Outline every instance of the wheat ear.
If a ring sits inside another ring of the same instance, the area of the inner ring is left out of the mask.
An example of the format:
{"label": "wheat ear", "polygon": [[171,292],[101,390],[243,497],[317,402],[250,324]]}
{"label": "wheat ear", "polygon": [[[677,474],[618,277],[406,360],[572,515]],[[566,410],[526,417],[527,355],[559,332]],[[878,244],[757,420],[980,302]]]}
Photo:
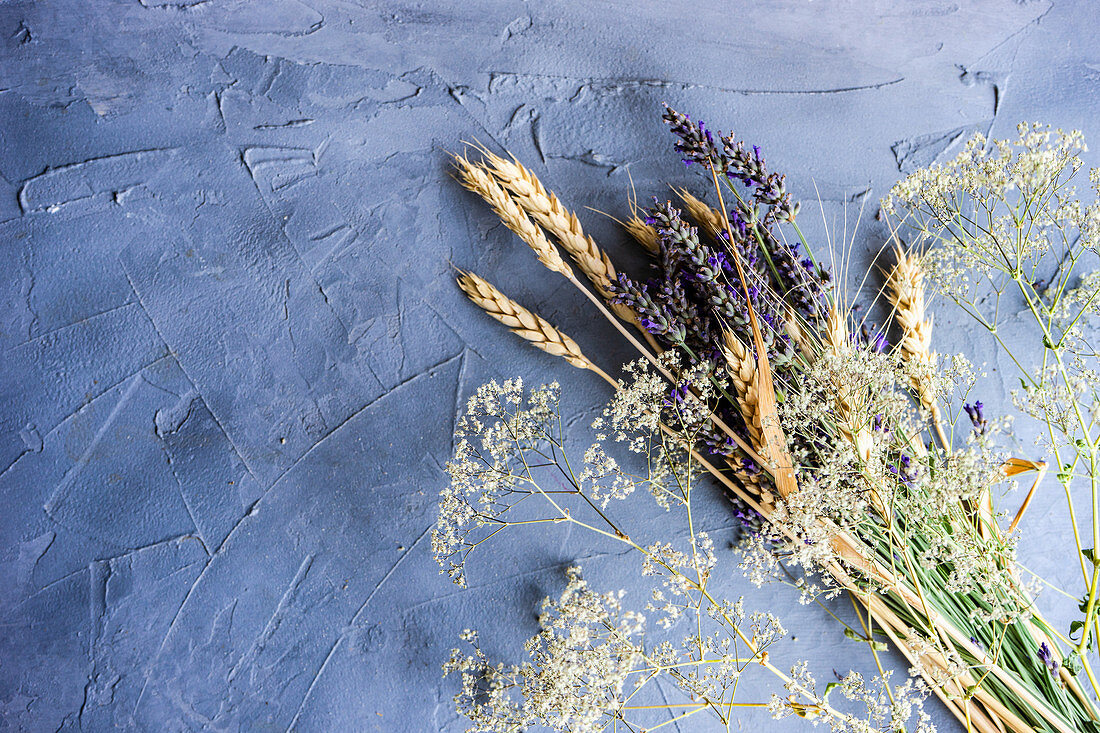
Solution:
{"label": "wheat ear", "polygon": [[[925,301],[924,272],[917,257],[895,245],[895,251],[897,262],[889,274],[887,282],[889,299],[894,309],[894,316],[903,333],[900,347],[904,358],[908,361],[930,366],[935,363],[935,354],[931,352],[932,316],[926,314]],[[930,411],[936,410],[935,401],[928,384],[913,384],[923,406]]]}
{"label": "wheat ear", "polygon": [[[768,456],[771,461],[771,472],[778,492],[785,498],[798,489],[797,481],[779,420],[771,366],[766,354],[765,346],[741,258],[735,247],[730,249],[733,263],[741,283],[756,351],[758,390],[758,407],[761,417],[761,424]],[[716,169],[712,166],[710,171],[723,220],[723,229],[732,242],[732,229],[728,218]]]}
{"label": "wheat ear", "polygon": [[657,254],[659,251],[659,239],[655,228],[651,225],[647,223],[635,213],[633,211],[631,215],[623,224],[628,233],[648,251],[652,254]]}
{"label": "wheat ear", "polygon": [[609,257],[584,230],[576,214],[565,207],[553,192],[545,188],[538,177],[513,157],[507,160],[481,147],[481,152],[486,161],[482,166],[514,196],[517,203],[542,227],[554,237],[592,284],[614,314],[622,320],[633,324],[645,337],[651,347],[658,351],[657,343],[640,323],[637,314],[626,305],[614,301],[611,284],[617,277],[617,272]]}
{"label": "wheat ear", "polygon": [[721,212],[713,208],[693,195],[684,188],[674,189],[684,203],[690,218],[703,227],[713,236],[720,236],[725,230],[724,220]]}
{"label": "wheat ear", "polygon": [[581,351],[577,343],[540,316],[530,311],[509,298],[489,282],[473,273],[461,272],[457,279],[459,285],[469,298],[484,311],[537,348],[553,355],[562,357],[573,366],[583,369],[593,369],[594,365]]}
{"label": "wheat ear", "polygon": [[482,150],[486,168],[515,198],[517,203],[542,227],[554,237],[605,299],[611,297],[610,284],[618,275],[609,258],[583,229],[577,216],[565,207],[553,192],[546,189],[536,175],[525,167],[514,158],[507,160],[487,150]]}
{"label": "wheat ear", "polygon": [[[873,438],[864,415],[860,414],[859,399],[852,389],[843,385],[836,385],[835,402],[838,429],[842,436],[852,444],[860,458],[865,462],[869,461],[873,447]],[[825,349],[835,357],[842,359],[848,355],[852,348],[846,314],[834,306],[829,311],[824,330]]]}
{"label": "wheat ear", "polygon": [[538,258],[546,267],[567,277],[572,277],[572,269],[562,258],[556,247],[547,239],[544,232],[529,219],[527,215],[508,192],[482,167],[461,156],[453,156],[459,173],[459,179],[463,186],[482,197],[491,207],[505,225],[516,234],[534,251]]}
{"label": "wheat ear", "polygon": [[763,444],[764,437],[758,407],[758,387],[756,377],[756,361],[746,345],[731,332],[727,331],[724,334],[724,344],[722,349],[731,383],[735,390],[738,406],[746,425],[753,444],[759,449]]}
{"label": "wheat ear", "polygon": [[[887,293],[894,310],[894,317],[903,332],[900,348],[904,359],[920,367],[919,372],[930,375],[936,364],[937,356],[931,349],[933,322],[932,314],[926,314],[925,293],[925,273],[918,257],[895,243],[896,264],[887,277]],[[927,377],[913,376],[912,387],[923,407],[930,413],[934,427],[942,444],[946,449],[950,445],[943,431],[940,421],[940,411],[931,385]]]}
{"label": "wheat ear", "polygon": [[[731,332],[725,330],[722,351],[738,408],[749,434],[750,442],[756,450],[765,456],[769,455],[766,437],[759,407],[759,389],[756,360],[746,345]],[[746,479],[760,496],[763,504],[768,505],[774,503],[774,497],[761,483],[758,475],[746,475]]]}

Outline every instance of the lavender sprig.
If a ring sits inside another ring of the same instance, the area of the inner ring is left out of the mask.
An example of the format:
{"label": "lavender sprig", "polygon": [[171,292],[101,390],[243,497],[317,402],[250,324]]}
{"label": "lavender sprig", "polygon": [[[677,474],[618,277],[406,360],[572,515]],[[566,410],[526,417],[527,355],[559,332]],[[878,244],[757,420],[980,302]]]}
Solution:
{"label": "lavender sprig", "polygon": [[738,180],[753,191],[752,198],[760,204],[770,209],[778,221],[794,221],[800,207],[785,189],[785,176],[767,171],[764,157],[759,147],[753,146],[751,152],[746,149],[743,142],[735,140],[732,133],[724,136],[718,132],[718,144],[704,123],[692,121],[687,115],[677,112],[666,105],[663,118],[679,141],[675,147],[687,165],[697,163],[731,180]]}
{"label": "lavender sprig", "polygon": [[647,284],[638,284],[620,272],[617,278],[611,282],[610,289],[613,295],[612,302],[625,304],[637,313],[641,324],[649,333],[666,338],[673,343],[683,342],[686,336],[686,326],[658,302],[650,292]]}

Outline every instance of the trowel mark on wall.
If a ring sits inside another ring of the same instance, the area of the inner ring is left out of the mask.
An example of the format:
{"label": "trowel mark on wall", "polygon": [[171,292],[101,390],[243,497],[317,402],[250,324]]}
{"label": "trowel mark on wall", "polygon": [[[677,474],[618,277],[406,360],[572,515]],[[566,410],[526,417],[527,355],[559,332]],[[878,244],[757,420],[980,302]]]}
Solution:
{"label": "trowel mark on wall", "polygon": [[965,142],[978,132],[988,133],[994,120],[989,120],[943,132],[937,132],[901,139],[891,146],[899,171],[908,174],[941,160],[960,149]]}
{"label": "trowel mark on wall", "polygon": [[95,198],[107,203],[114,199],[113,194],[138,186],[159,172],[167,169],[175,156],[176,148],[155,148],[90,158],[79,162],[48,169],[43,173],[25,180],[17,193],[21,213],[48,211],[54,212],[67,205]]}
{"label": "trowel mark on wall", "polygon": [[276,192],[321,173],[320,158],[327,145],[323,144],[316,149],[297,147],[252,147],[244,149],[242,157],[257,187],[262,191]]}

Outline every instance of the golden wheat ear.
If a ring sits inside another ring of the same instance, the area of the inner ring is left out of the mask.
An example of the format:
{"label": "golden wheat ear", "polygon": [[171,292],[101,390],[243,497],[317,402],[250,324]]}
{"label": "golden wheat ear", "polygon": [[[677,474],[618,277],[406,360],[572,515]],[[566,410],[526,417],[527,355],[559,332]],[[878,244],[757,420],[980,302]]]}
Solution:
{"label": "golden wheat ear", "polygon": [[[937,355],[932,349],[933,316],[927,312],[925,295],[926,289],[926,272],[919,256],[903,248],[894,236],[896,264],[887,275],[886,291],[889,301],[893,307],[894,319],[903,332],[899,347],[904,360],[919,366],[918,374],[931,374],[936,367]],[[942,426],[940,409],[929,378],[914,375],[911,386],[922,406],[929,413],[933,427],[944,449],[950,449],[950,442]]]}
{"label": "golden wheat ear", "polygon": [[455,155],[453,159],[458,172],[458,178],[464,187],[482,197],[490,206],[504,224],[527,244],[546,267],[567,277],[572,277],[572,269],[561,257],[556,248],[547,238],[543,230],[536,226],[513,198],[482,165],[470,162],[466,157]]}
{"label": "golden wheat ear", "polygon": [[657,231],[652,225],[648,224],[633,211],[631,215],[622,225],[634,240],[641,244],[650,254],[659,254],[659,241]]}
{"label": "golden wheat ear", "polygon": [[720,236],[725,230],[723,214],[696,197],[685,189],[681,188],[673,189],[684,203],[689,217],[702,227],[712,236]]}
{"label": "golden wheat ear", "polygon": [[460,287],[471,300],[489,315],[540,350],[563,358],[572,365],[579,368],[594,370],[594,365],[581,351],[577,343],[540,316],[521,306],[487,281],[473,273],[460,271],[457,280]]}
{"label": "golden wheat ear", "polygon": [[509,161],[481,147],[485,170],[496,178],[499,183],[512,194],[516,201],[535,222],[553,236],[576,263],[577,267],[592,283],[604,298],[611,297],[610,284],[617,274],[611,260],[584,231],[576,214],[565,207],[554,193],[546,188],[535,174],[521,164],[514,156]]}

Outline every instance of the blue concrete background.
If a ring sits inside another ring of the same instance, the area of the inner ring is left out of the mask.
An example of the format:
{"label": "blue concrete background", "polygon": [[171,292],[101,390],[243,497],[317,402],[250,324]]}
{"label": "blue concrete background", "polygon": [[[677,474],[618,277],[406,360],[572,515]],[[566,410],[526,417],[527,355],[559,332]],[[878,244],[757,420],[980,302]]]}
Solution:
{"label": "blue concrete background", "polygon": [[[537,533],[474,558],[467,592],[438,575],[428,538],[457,406],[481,381],[496,376],[563,381],[570,418],[580,431],[608,394],[595,380],[520,344],[464,301],[451,280],[451,265],[477,270],[563,327],[610,366],[628,354],[563,281],[552,279],[448,173],[446,152],[471,139],[511,150],[546,178],[624,268],[637,268],[641,259],[610,220],[583,207],[623,214],[631,177],[642,196],[664,195],[666,182],[699,185],[673,156],[658,115],[663,101],[762,146],[810,212],[820,207],[831,232],[855,232],[856,274],[882,245],[874,203],[900,174],[949,154],[974,130],[1007,136],[1021,118],[1077,128],[1100,140],[1100,13],[1093,2],[819,2],[409,1],[60,0],[0,3],[0,526],[0,730],[461,731],[439,665],[465,626],[483,628],[489,652],[513,661],[533,628],[536,602],[562,588],[562,567],[581,559],[601,586],[639,588],[636,567],[611,549],[563,532]],[[870,663],[819,609],[798,607],[789,588],[751,589],[731,568],[724,589],[756,608],[779,605],[795,638],[785,659],[808,656],[823,676]],[[1043,492],[1022,530],[1023,556],[1031,568],[1073,582],[1048,534],[1061,506],[1054,492]],[[989,361],[984,400],[996,412],[1012,377],[945,307],[937,315],[937,348]],[[717,491],[705,506],[704,522],[723,543],[735,538],[734,526]],[[742,729],[802,729],[750,711]],[[707,720],[691,719],[680,730],[708,730]]]}

